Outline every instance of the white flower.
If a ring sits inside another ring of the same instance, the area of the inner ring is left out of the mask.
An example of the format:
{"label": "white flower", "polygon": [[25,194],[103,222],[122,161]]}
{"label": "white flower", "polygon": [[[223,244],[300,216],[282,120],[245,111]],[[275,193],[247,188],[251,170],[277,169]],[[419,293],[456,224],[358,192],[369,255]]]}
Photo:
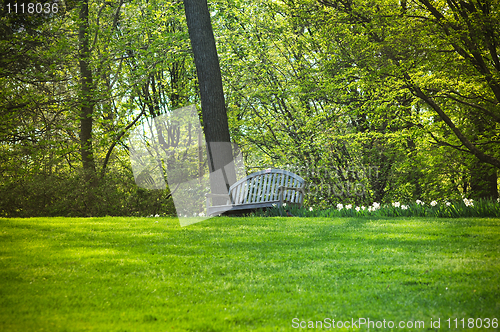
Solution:
{"label": "white flower", "polygon": [[369,213],[370,212],[374,211],[374,207],[373,209],[370,205],[368,208]]}
{"label": "white flower", "polygon": [[287,205],[287,203],[283,203],[283,207],[286,207]]}
{"label": "white flower", "polygon": [[401,209],[406,210],[408,209],[408,206],[406,205],[401,205]]}
{"label": "white flower", "polygon": [[373,210],[379,209],[380,208],[380,204],[376,202],[374,202],[373,205]]}
{"label": "white flower", "polygon": [[347,204],[345,208],[347,209],[351,209],[352,207],[351,203],[350,205],[349,203],[348,206]]}
{"label": "white flower", "polygon": [[158,213],[157,215],[156,213],[155,217],[159,217]]}
{"label": "white flower", "polygon": [[275,207],[276,207],[276,204],[273,203],[272,206]]}
{"label": "white flower", "polygon": [[465,205],[468,207],[470,206],[474,206],[473,203],[473,199],[470,199],[470,200],[466,198],[463,199]]}
{"label": "white flower", "polygon": [[202,211],[200,214],[199,212],[199,217],[204,217],[205,215]]}
{"label": "white flower", "polygon": [[497,197],[497,202],[500,203],[500,196],[498,199]]}
{"label": "white flower", "polygon": [[361,209],[364,210],[365,210],[365,206],[362,206]]}
{"label": "white flower", "polygon": [[337,209],[340,210],[344,209],[343,208],[343,204],[339,203],[337,205]]}
{"label": "white flower", "polygon": [[452,204],[450,202],[446,202],[445,204],[446,206],[450,206]]}
{"label": "white flower", "polygon": [[360,211],[360,207],[356,206],[356,208],[355,208],[358,213]]}
{"label": "white flower", "polygon": [[433,207],[437,205],[437,201],[433,200],[435,201],[433,201],[429,204],[431,204],[432,207],[433,205]]}
{"label": "white flower", "polygon": [[418,205],[422,204],[423,206],[423,202],[422,201],[417,199],[416,202],[417,206]]}
{"label": "white flower", "polygon": [[395,207],[400,207],[400,203],[399,202],[395,202],[391,204]]}
{"label": "white flower", "polygon": [[313,211],[313,207],[311,207],[310,206],[309,211]]}

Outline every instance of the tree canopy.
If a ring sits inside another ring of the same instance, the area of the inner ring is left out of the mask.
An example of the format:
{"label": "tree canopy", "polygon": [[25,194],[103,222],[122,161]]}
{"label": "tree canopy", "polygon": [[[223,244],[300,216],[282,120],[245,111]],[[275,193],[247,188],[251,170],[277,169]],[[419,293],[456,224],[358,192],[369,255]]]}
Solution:
{"label": "tree canopy", "polygon": [[[207,3],[222,80],[220,115],[226,115],[230,134],[216,140],[236,142],[242,149],[248,171],[276,167],[297,171],[308,182],[306,204],[324,206],[340,203],[427,199],[498,198],[498,174],[500,166],[500,9],[497,1],[483,0],[454,1],[402,0],[296,0],[262,1],[219,0]],[[129,159],[128,140],[131,131],[172,110],[196,103],[202,124],[210,123],[199,71],[195,51],[183,2],[162,0],[60,1],[58,13],[25,15],[4,12],[0,21],[0,172],[0,210],[2,215],[83,215],[171,213],[173,208],[167,190],[145,190],[135,185]],[[211,127],[218,134],[219,119]]]}

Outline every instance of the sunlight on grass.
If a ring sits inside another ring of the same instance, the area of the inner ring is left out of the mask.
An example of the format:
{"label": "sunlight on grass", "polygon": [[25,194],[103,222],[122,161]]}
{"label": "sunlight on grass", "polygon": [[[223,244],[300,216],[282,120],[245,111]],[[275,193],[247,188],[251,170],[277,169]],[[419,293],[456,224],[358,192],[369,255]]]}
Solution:
{"label": "sunlight on grass", "polygon": [[0,219],[0,330],[5,331],[234,331],[290,331],[293,317],[301,320],[344,319],[366,317],[398,321],[437,318],[495,317],[500,311],[500,219],[374,218],[234,218],[220,217],[182,228],[175,218],[56,218]]}

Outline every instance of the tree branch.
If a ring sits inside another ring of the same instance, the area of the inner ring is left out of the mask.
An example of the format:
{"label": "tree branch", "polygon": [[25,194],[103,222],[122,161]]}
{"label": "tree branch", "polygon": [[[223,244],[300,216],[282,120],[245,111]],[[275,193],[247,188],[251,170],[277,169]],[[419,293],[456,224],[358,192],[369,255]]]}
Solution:
{"label": "tree branch", "polygon": [[486,154],[478,149],[455,125],[449,117],[442,109],[432,98],[428,96],[417,86],[413,83],[410,77],[407,73],[404,73],[404,77],[410,87],[412,93],[421,99],[429,105],[440,117],[454,133],[456,136],[469,151],[468,152],[474,155],[481,161],[492,165],[500,169],[500,161],[494,157]]}
{"label": "tree branch", "polygon": [[111,145],[108,150],[101,170],[100,179],[104,177],[108,162],[110,157],[113,150],[116,145],[130,128],[135,125],[140,118],[145,114],[145,108],[143,108],[140,114],[128,125],[119,133],[114,141]]}

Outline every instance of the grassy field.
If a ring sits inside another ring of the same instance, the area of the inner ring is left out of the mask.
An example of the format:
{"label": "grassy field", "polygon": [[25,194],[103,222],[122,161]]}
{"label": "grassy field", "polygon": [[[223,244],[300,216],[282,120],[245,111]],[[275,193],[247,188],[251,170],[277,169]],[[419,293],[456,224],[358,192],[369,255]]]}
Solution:
{"label": "grassy field", "polygon": [[[493,318],[500,319],[500,219],[366,218],[215,218],[184,228],[173,218],[66,218],[0,219],[0,331],[301,331],[312,322],[351,322],[363,318],[376,322],[425,322],[423,330],[444,331],[457,325],[458,329],[494,331],[499,329]],[[431,329],[431,320],[440,322],[440,328]],[[393,331],[416,330],[394,326]],[[474,328],[468,328],[469,318],[474,318]],[[366,325],[358,326],[358,330],[367,330]],[[374,327],[369,330],[392,330]]]}

